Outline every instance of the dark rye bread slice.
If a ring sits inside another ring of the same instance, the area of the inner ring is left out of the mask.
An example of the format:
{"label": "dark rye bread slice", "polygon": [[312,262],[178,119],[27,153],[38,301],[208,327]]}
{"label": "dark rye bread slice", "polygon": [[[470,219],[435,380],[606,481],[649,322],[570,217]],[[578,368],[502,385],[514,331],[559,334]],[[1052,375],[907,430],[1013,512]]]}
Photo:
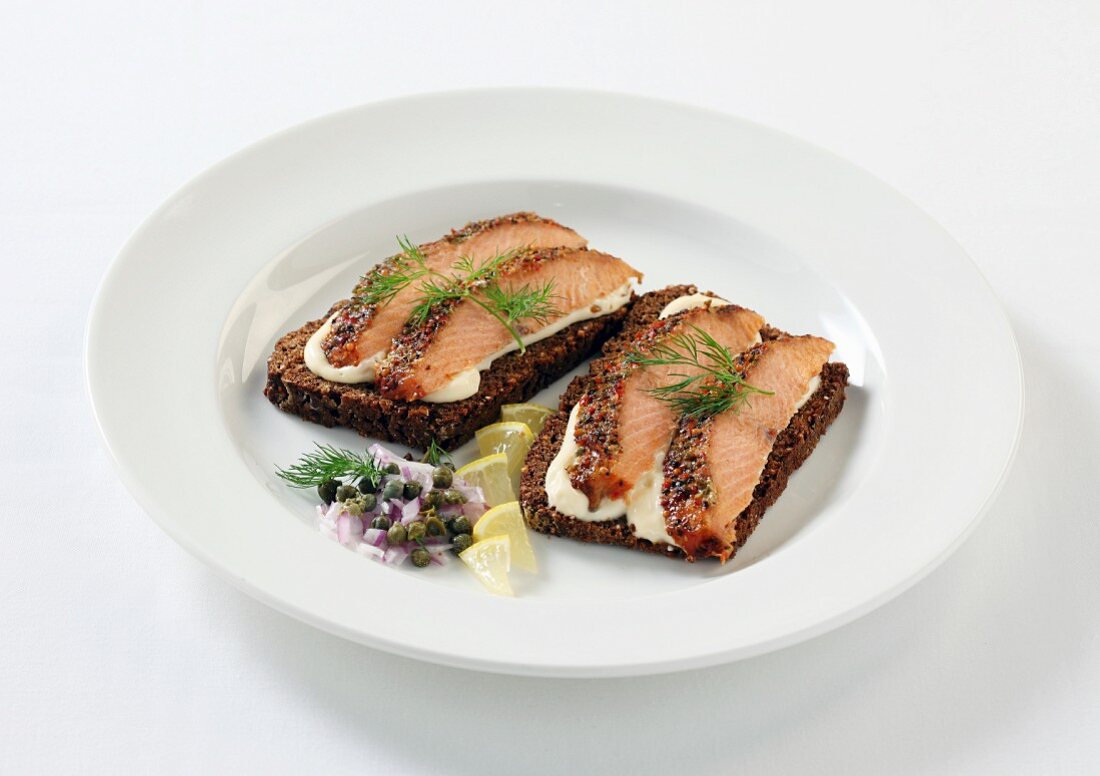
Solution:
{"label": "dark rye bread slice", "polygon": [[[544,486],[546,471],[559,450],[567,427],[569,412],[585,389],[587,375],[574,379],[561,399],[558,411],[548,419],[529,452],[521,475],[520,500],[528,526],[541,533],[572,538],[584,542],[617,545],[674,557],[685,557],[681,549],[666,543],[656,543],[634,537],[624,517],[608,521],[583,521],[564,514],[550,506]],[[790,477],[807,459],[828,427],[838,416],[844,404],[848,373],[846,364],[829,362],[822,368],[820,386],[778,436],[753,494],[753,500],[737,517],[735,554],[755,529],[764,513],[781,495]],[[618,353],[627,345],[635,334],[655,320],[665,305],[679,296],[697,291],[694,286],[676,286],[645,294],[634,303],[618,335],[605,344],[602,358]],[[761,336],[766,340],[786,336],[781,330],[766,327]],[[599,368],[599,358],[592,368]]]}
{"label": "dark rye bread slice", "polygon": [[264,393],[277,408],[327,427],[344,426],[355,430],[362,435],[381,438],[424,450],[432,440],[448,450],[471,439],[477,429],[499,420],[501,405],[525,401],[585,359],[619,329],[630,305],[608,315],[571,325],[549,338],[528,346],[524,355],[514,352],[495,360],[490,369],[482,373],[478,393],[467,399],[448,403],[408,402],[383,398],[371,383],[343,384],[322,379],[306,368],[303,349],[310,336],[344,303],[339,301],[323,319],[314,320],[280,338],[268,362],[268,377]]}

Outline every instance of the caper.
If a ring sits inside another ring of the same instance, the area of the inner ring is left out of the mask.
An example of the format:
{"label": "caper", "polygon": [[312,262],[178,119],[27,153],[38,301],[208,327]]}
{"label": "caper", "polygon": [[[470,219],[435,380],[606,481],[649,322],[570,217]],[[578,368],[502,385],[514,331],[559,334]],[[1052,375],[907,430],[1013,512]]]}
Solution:
{"label": "caper", "polygon": [[377,515],[371,522],[370,527],[375,529],[388,530],[392,524],[390,519],[386,516],[382,515]]}
{"label": "caper", "polygon": [[425,519],[426,532],[428,536],[437,537],[445,535],[446,529],[442,520],[436,516],[432,516]]}
{"label": "caper", "polygon": [[413,550],[410,557],[414,566],[420,568],[428,566],[431,560],[429,550],[422,548],[418,548]]}
{"label": "caper", "polygon": [[400,474],[400,468],[398,464],[392,462],[382,469],[387,474]]}
{"label": "caper", "polygon": [[471,531],[471,525],[468,519],[464,516],[458,516],[451,521],[451,529],[454,534],[469,534]]}
{"label": "caper", "polygon": [[373,494],[377,489],[377,485],[375,481],[367,477],[363,477],[359,482],[357,487],[360,493],[365,494]]}
{"label": "caper", "polygon": [[389,480],[383,488],[382,497],[386,500],[391,500],[400,498],[403,492],[403,483],[397,480]]}
{"label": "caper", "polygon": [[432,490],[425,495],[422,503],[429,508],[439,508],[443,503],[443,492],[438,490]]}
{"label": "caper", "polygon": [[453,489],[447,489],[442,492],[442,496],[444,504],[455,505],[465,503],[466,498],[460,491]]}
{"label": "caper", "polygon": [[424,538],[426,531],[426,527],[423,521],[413,521],[406,525],[407,539],[413,541]]}
{"label": "caper", "polygon": [[458,554],[469,548],[473,542],[470,533],[460,533],[454,537],[452,541],[453,545],[452,549],[454,553]]}
{"label": "caper", "polygon": [[359,491],[354,486],[348,485],[339,485],[335,493],[335,499],[344,502],[354,499],[359,495]]}
{"label": "caper", "polygon": [[416,498],[420,495],[422,488],[421,483],[414,481],[409,481],[404,484],[403,490],[404,500],[411,500]]}
{"label": "caper", "polygon": [[377,505],[377,496],[373,493],[366,493],[359,496],[357,500],[362,501],[365,511],[371,511],[375,509]]}
{"label": "caper", "polygon": [[336,498],[337,491],[340,486],[340,481],[333,479],[329,479],[322,482],[318,487],[318,494],[322,501],[327,505],[332,503]]}
{"label": "caper", "polygon": [[392,525],[387,532],[387,540],[392,545],[401,544],[407,541],[407,534],[405,526],[397,522],[396,524]]}
{"label": "caper", "polygon": [[434,488],[446,488],[450,487],[453,481],[453,472],[448,468],[444,466],[435,468],[432,474]]}
{"label": "caper", "polygon": [[344,509],[353,516],[358,517],[364,513],[363,505],[359,498],[352,498],[343,502]]}

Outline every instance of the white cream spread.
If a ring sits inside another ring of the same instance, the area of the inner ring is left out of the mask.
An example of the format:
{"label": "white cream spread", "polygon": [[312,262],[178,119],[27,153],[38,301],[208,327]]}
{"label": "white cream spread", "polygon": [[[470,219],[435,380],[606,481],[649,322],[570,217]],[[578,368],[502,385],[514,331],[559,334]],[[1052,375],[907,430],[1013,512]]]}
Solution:
{"label": "white cream spread", "polygon": [[656,543],[664,542],[673,546],[678,546],[674,539],[668,534],[661,499],[664,479],[663,468],[666,450],[662,449],[654,456],[654,461],[627,495],[628,505],[626,517],[635,536]]}
{"label": "white cream spread", "polygon": [[[664,319],[681,312],[706,306],[715,307],[727,306],[732,304],[726,300],[703,293],[679,296],[670,302],[661,311],[659,318]],[[754,344],[760,344],[762,339],[758,331],[754,339]]]}
{"label": "white cream spread", "polygon": [[[305,364],[310,371],[324,379],[341,383],[375,382],[377,365],[386,353],[381,351],[353,366],[335,367],[329,362],[321,345],[330,332],[334,314],[310,337],[304,349]],[[575,323],[600,317],[618,310],[630,300],[634,281],[633,277],[617,289],[555,320],[548,325],[521,338],[525,347],[549,337]],[[518,344],[512,339],[506,346],[491,354],[474,366],[455,375],[445,386],[423,397],[423,402],[446,403],[467,398],[476,394],[480,386],[480,372],[489,369],[493,361],[519,348]]]}
{"label": "white cream spread", "polygon": [[[587,496],[573,487],[568,471],[577,459],[578,449],[575,437],[575,429],[580,406],[574,406],[570,414],[562,446],[548,468],[544,483],[549,505],[562,513],[583,521],[605,521],[625,516],[635,536],[656,543],[662,542],[675,546],[679,546],[668,533],[660,500],[664,477],[663,472],[665,450],[661,450],[655,455],[653,463],[623,499],[604,499],[595,510],[590,510]],[[724,300],[702,294],[693,294],[680,297],[666,305],[660,316],[662,318],[707,304],[718,306],[730,304]],[[820,386],[820,377],[815,375],[809,382],[805,393],[795,405],[795,413],[810,399]]]}
{"label": "white cream spread", "polygon": [[322,347],[323,342],[331,330],[333,319],[340,313],[334,313],[309,339],[304,348],[304,360],[307,367],[311,372],[324,379],[340,383],[354,383],[373,382],[376,377],[376,365],[386,353],[382,350],[352,366],[336,367],[330,363]]}
{"label": "white cream spread", "polygon": [[726,306],[731,303],[723,299],[702,293],[681,296],[673,300],[662,309],[659,318],[664,319],[683,311],[698,308],[707,305],[714,307]]}
{"label": "white cream spread", "polygon": [[611,520],[624,514],[627,508],[623,500],[606,499],[593,511],[589,510],[588,496],[572,486],[568,471],[576,460],[578,453],[578,447],[575,437],[575,428],[579,413],[579,405],[575,405],[570,414],[562,446],[558,453],[548,467],[544,484],[548,497],[549,505],[563,513],[582,520],[597,521]]}
{"label": "white cream spread", "polygon": [[627,495],[626,499],[603,499],[594,510],[589,510],[588,496],[573,487],[568,473],[579,453],[575,437],[575,429],[579,413],[579,405],[575,405],[571,411],[561,449],[549,465],[544,483],[549,505],[562,513],[583,521],[608,521],[625,515],[635,535],[656,542],[675,543],[665,530],[664,514],[659,502],[663,481],[663,449],[655,458],[654,463]]}
{"label": "white cream spread", "polygon": [[794,409],[795,413],[802,408],[818,389],[820,385],[820,375],[816,375],[809,381],[807,389],[803,396],[797,402]]}

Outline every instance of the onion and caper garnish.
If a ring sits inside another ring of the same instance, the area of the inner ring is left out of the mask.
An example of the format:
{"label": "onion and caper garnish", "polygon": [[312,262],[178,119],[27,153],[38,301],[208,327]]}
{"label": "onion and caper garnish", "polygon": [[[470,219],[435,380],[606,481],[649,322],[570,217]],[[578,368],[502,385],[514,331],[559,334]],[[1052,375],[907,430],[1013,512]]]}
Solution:
{"label": "onion and caper garnish", "polygon": [[415,568],[444,563],[449,553],[459,554],[471,545],[473,524],[488,508],[478,488],[469,486],[454,474],[454,466],[445,452],[433,443],[422,462],[403,460],[382,446],[374,444],[363,454],[319,444],[292,466],[278,471],[279,476],[296,488],[314,488],[324,506],[318,507],[320,529],[340,542],[372,558],[396,565],[408,559]]}

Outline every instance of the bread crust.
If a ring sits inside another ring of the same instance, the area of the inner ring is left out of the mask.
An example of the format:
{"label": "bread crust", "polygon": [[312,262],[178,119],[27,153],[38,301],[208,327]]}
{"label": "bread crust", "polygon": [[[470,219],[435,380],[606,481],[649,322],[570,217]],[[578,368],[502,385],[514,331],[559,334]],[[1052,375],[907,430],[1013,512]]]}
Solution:
{"label": "bread crust", "polygon": [[608,315],[574,324],[546,339],[528,346],[525,355],[514,352],[495,360],[490,369],[482,373],[479,390],[473,397],[450,403],[393,400],[382,397],[372,383],[342,384],[320,378],[305,367],[304,347],[309,338],[344,302],[338,302],[325,316],[281,337],[269,359],[265,395],[277,408],[326,427],[340,426],[353,429],[362,435],[376,437],[424,450],[432,440],[449,450],[471,439],[478,428],[498,421],[502,404],[523,402],[587,358],[620,329],[630,305]]}

